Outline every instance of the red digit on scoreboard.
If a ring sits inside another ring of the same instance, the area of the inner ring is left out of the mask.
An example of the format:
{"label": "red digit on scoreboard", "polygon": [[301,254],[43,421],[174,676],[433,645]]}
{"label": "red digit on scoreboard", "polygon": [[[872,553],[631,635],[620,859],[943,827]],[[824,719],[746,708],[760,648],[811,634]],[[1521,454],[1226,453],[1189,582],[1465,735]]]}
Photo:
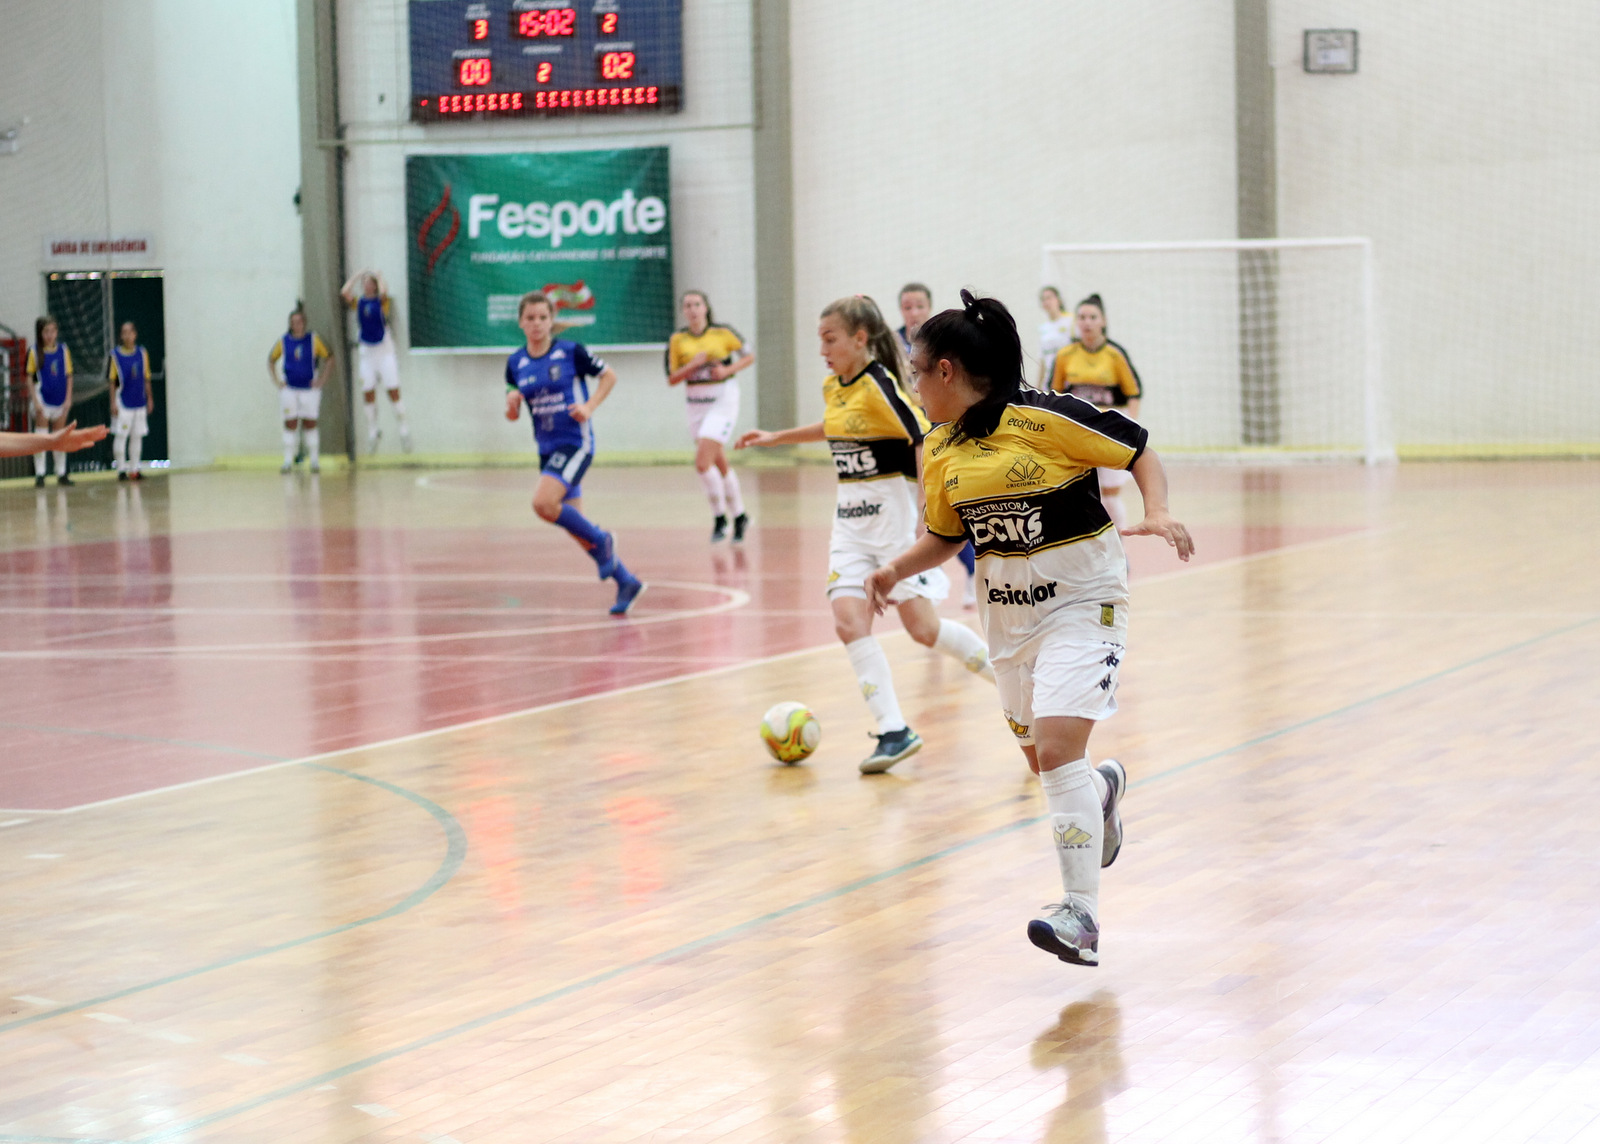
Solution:
{"label": "red digit on scoreboard", "polygon": [[547,61],[539,63],[536,73],[536,82],[543,84],[550,82],[553,74],[553,64]]}
{"label": "red digit on scoreboard", "polygon": [[488,58],[470,58],[460,60],[458,66],[458,81],[461,86],[480,86],[490,84],[492,75],[492,61]]}
{"label": "red digit on scoreboard", "polygon": [[598,13],[599,33],[607,36],[617,34],[619,23],[619,14],[615,12]]}
{"label": "red digit on scoreboard", "polygon": [[471,34],[470,38],[474,41],[481,41],[488,39],[489,29],[489,23],[487,19],[481,18],[471,20]]}

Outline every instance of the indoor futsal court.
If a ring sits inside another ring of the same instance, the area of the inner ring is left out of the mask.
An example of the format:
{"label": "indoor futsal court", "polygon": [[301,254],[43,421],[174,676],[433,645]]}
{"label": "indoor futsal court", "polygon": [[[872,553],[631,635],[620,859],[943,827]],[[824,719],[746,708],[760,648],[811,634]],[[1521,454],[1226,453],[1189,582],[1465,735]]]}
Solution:
{"label": "indoor futsal court", "polygon": [[1600,572],[1600,245],[1591,190],[1600,180],[1600,6],[1431,0],[1021,0],[1003,5],[815,0],[0,0],[0,1144],[1600,1144]]}

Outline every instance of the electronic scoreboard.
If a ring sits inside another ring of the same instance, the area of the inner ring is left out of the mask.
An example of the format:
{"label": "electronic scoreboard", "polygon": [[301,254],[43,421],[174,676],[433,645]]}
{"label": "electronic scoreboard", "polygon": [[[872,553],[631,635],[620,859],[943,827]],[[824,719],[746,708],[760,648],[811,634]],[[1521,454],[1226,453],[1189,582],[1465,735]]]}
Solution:
{"label": "electronic scoreboard", "polygon": [[418,123],[505,117],[678,111],[682,102],[681,0],[410,0],[411,118]]}

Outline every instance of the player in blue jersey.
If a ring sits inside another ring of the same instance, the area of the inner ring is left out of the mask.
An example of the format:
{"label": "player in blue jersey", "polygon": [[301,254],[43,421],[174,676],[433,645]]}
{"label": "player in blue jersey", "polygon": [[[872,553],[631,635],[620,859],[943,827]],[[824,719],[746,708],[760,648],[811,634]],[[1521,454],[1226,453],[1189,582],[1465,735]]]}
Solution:
{"label": "player in blue jersey", "polygon": [[[554,306],[545,294],[535,291],[524,295],[519,304],[519,321],[527,344],[510,355],[506,365],[506,419],[516,421],[523,403],[528,408],[543,470],[532,503],[538,517],[566,529],[597,565],[601,580],[614,579],[618,590],[611,615],[625,615],[646,587],[616,557],[614,538],[587,519],[581,512],[581,480],[594,456],[593,414],[616,384],[615,372],[578,342],[554,338]],[[592,396],[587,381],[598,379]]]}
{"label": "player in blue jersey", "polygon": [[396,349],[391,327],[391,300],[382,276],[373,271],[363,270],[356,273],[341,289],[341,295],[347,306],[356,312],[358,330],[357,371],[362,383],[369,452],[376,452],[381,434],[378,421],[377,390],[380,384],[386,390],[397,419],[402,451],[411,453],[412,443],[404,404],[401,398]]}
{"label": "player in blue jersey", "polygon": [[121,481],[142,479],[140,468],[143,438],[149,434],[148,419],[154,408],[149,353],[137,341],[137,329],[133,321],[124,321],[119,328],[119,343],[113,349],[109,364],[109,378],[113,391],[113,462]]}
{"label": "player in blue jersey", "polygon": [[283,421],[283,460],[280,471],[286,474],[292,471],[297,451],[299,433],[303,434],[311,474],[320,472],[320,433],[317,427],[323,388],[331,366],[331,352],[317,334],[308,330],[304,312],[297,308],[289,317],[289,331],[273,343],[268,359],[269,376],[280,392],[280,404]]}
{"label": "player in blue jersey", "polygon": [[[39,434],[47,434],[64,428],[72,403],[73,367],[70,349],[59,342],[59,328],[55,319],[47,315],[37,320],[35,344],[27,355],[26,372],[31,381],[30,401],[34,418],[34,431]],[[55,469],[59,485],[69,486],[73,484],[68,475],[67,452],[54,451]],[[35,487],[42,487],[45,483],[46,460],[45,452],[34,453]]]}

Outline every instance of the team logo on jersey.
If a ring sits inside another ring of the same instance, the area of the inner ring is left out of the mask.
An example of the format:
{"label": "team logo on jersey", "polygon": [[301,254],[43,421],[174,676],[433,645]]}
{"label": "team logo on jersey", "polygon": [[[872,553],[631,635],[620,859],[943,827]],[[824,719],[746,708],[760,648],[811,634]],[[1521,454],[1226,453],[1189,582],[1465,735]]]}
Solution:
{"label": "team logo on jersey", "polygon": [[[1111,627],[1115,627],[1115,610],[1113,605],[1107,604],[1101,605],[1100,612],[1100,623],[1104,626]],[[1108,665],[1115,666],[1117,661],[1114,656],[1107,660]]]}
{"label": "team logo on jersey", "polygon": [[551,365],[549,368],[549,377],[551,381],[561,381],[561,367],[556,365]]}
{"label": "team logo on jersey", "polygon": [[1014,589],[1009,583],[996,587],[985,578],[985,585],[987,589],[987,601],[994,604],[1031,606],[1055,597],[1058,583],[1052,581],[1030,587],[1025,585]]}
{"label": "team logo on jersey", "polygon": [[1029,485],[1038,485],[1045,472],[1045,468],[1031,457],[1021,456],[1012,464],[1007,473],[1009,487],[1013,488]]}
{"label": "team logo on jersey", "polygon": [[1007,547],[1025,550],[1038,542],[1043,536],[1042,511],[1022,501],[1003,501],[984,505],[960,506],[964,521],[970,526],[974,543],[979,546]]}
{"label": "team logo on jersey", "polygon": [[847,433],[858,434],[866,432],[868,428],[868,422],[865,416],[858,412],[852,412],[846,417],[844,426]]}
{"label": "team logo on jersey", "polygon": [[1088,848],[1093,836],[1072,823],[1059,821],[1053,822],[1053,833],[1056,845],[1060,848],[1070,849]]}

